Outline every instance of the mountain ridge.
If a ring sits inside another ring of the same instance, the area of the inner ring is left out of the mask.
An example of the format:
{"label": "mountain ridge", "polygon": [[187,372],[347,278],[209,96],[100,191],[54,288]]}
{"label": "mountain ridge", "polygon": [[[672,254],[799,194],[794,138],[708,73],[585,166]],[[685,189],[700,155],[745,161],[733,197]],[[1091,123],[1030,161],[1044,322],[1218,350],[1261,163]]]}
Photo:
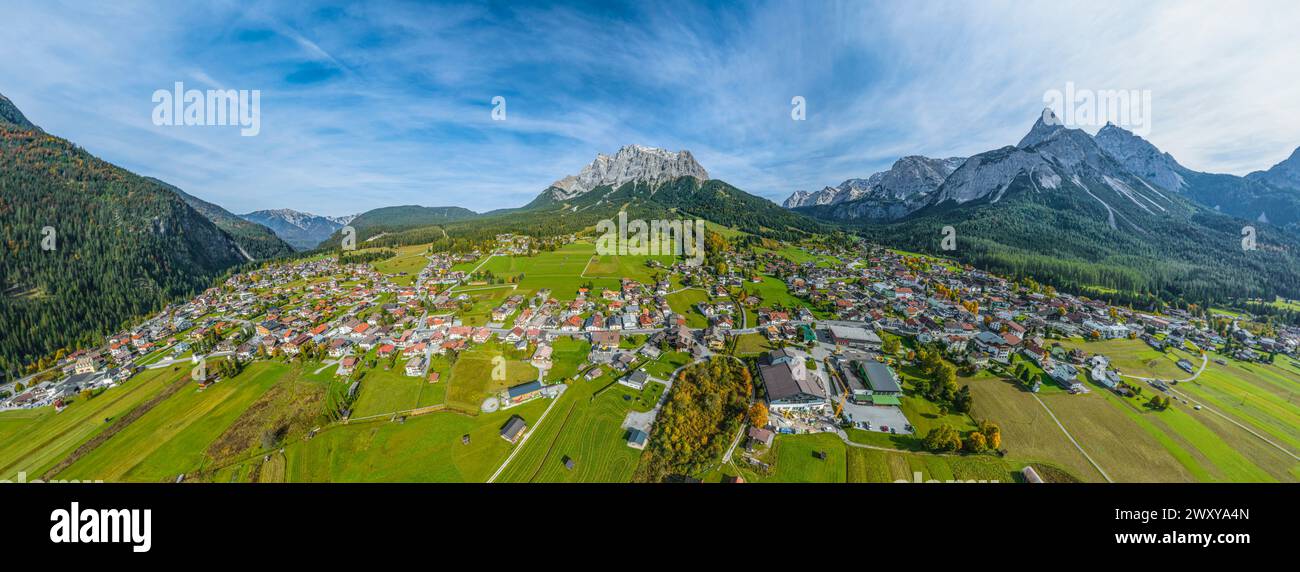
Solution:
{"label": "mountain ridge", "polygon": [[318,215],[290,209],[266,209],[238,215],[242,219],[267,227],[277,236],[298,251],[304,251],[314,248],[359,215],[348,215],[344,217],[333,217]]}

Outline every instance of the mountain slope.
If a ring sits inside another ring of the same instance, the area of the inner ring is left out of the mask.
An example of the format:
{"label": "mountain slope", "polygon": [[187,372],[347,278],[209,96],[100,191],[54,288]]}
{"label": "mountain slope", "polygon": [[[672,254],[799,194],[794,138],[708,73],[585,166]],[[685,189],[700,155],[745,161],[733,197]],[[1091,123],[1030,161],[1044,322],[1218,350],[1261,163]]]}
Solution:
{"label": "mountain slope", "polygon": [[190,206],[232,237],[248,257],[254,260],[262,260],[292,253],[293,249],[270,229],[262,225],[242,219],[218,205],[203,200],[193,196],[170,184],[151,177],[145,177],[150,181],[170,190],[175,193]]}
{"label": "mountain slope", "polygon": [[0,124],[7,124],[15,128],[33,130],[39,130],[39,127],[32,124],[10,100],[2,94],[0,94]]}
{"label": "mountain slope", "polygon": [[295,249],[300,251],[313,249],[354,218],[350,216],[337,219],[330,217],[314,215],[288,209],[278,209],[274,210],[262,210],[240,215],[242,219],[265,226]]}
{"label": "mountain slope", "polygon": [[1258,171],[1248,174],[1246,178],[1280,188],[1300,190],[1300,146],[1288,158],[1265,171]]}
{"label": "mountain slope", "polygon": [[[224,271],[246,260],[234,240],[164,185],[102,161],[64,139],[46,134],[7,108],[0,119],[0,216],[5,222],[0,228],[0,320],[6,331],[0,338],[0,369],[11,372],[59,348],[87,344],[130,319],[159,309],[166,303],[208,287]],[[47,227],[54,233],[53,250],[42,249]]]}
{"label": "mountain slope", "polygon": [[1272,223],[1291,230],[1300,236],[1300,176],[1296,176],[1294,186],[1287,187],[1295,173],[1300,173],[1300,148],[1292,157],[1269,170],[1252,173],[1246,177],[1199,172],[1182,166],[1169,153],[1164,153],[1144,139],[1116,126],[1108,124],[1099,131],[1095,139],[1100,147],[1130,171],[1160,188],[1180,194],[1206,207],[1248,220]]}
{"label": "mountain slope", "polygon": [[996,271],[1029,276],[1058,286],[1114,293],[1136,299],[1162,298],[1201,301],[1300,293],[1300,241],[1272,225],[1258,225],[1259,249],[1242,250],[1241,231],[1248,221],[1218,213],[1169,190],[1156,187],[1121,164],[1087,134],[1040,118],[1020,145],[977,154],[950,175],[923,208],[900,222],[860,229],[881,242],[910,249],[938,252],[945,225],[956,230],[957,250],[945,253]]}

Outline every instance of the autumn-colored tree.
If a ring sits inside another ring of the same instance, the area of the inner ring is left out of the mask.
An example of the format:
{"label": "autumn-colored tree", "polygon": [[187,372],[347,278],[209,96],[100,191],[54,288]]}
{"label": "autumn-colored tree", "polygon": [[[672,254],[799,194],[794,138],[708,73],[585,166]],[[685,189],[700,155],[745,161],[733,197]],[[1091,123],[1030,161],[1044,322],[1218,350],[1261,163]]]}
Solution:
{"label": "autumn-colored tree", "polygon": [[992,421],[985,420],[980,423],[978,433],[983,435],[989,449],[997,450],[1001,448],[1001,439],[1000,426]]}
{"label": "autumn-colored tree", "polygon": [[937,452],[950,451],[958,451],[962,449],[963,443],[960,435],[957,430],[946,424],[942,424],[928,431],[922,442],[924,447],[928,450]]}
{"label": "autumn-colored tree", "polygon": [[748,410],[747,414],[750,424],[756,427],[765,427],[768,423],[768,408],[761,402],[755,402]]}
{"label": "autumn-colored tree", "polygon": [[971,433],[967,438],[965,442],[965,450],[972,453],[982,453],[988,450],[988,444],[984,435],[977,431]]}

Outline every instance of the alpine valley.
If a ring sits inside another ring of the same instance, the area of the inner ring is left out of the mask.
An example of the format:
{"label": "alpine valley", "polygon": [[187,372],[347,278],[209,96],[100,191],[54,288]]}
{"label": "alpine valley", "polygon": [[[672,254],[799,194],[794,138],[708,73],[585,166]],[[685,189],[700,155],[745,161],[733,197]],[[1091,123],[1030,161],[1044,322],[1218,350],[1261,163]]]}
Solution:
{"label": "alpine valley", "polygon": [[[276,258],[309,256],[339,248],[347,224],[363,248],[424,244],[465,249],[508,233],[545,237],[590,234],[598,222],[625,213],[633,219],[704,219],[736,244],[774,249],[801,241],[855,235],[892,248],[943,255],[976,267],[1122,303],[1152,308],[1165,304],[1229,304],[1257,298],[1300,297],[1300,190],[1296,155],[1272,169],[1242,177],[1192,171],[1138,136],[1110,124],[1095,136],[1065,127],[1047,110],[1018,144],[962,158],[902,157],[885,171],[813,192],[796,192],[781,206],[712,177],[691,153],[630,144],[611,156],[601,154],[576,174],[560,177],[525,206],[479,213],[460,207],[391,206],[336,219],[283,208],[236,215],[157,179],[138,176],[94,157],[67,141],[41,131],[6,99],[0,101],[0,182],[5,186],[0,211],[6,213],[2,316],[18,331],[0,343],[0,364],[11,372],[59,349],[86,345],[120,324],[208,286],[232,268]],[[35,248],[46,225],[57,231],[60,257]],[[1242,231],[1248,225],[1257,230],[1257,249],[1242,249]],[[956,249],[940,250],[945,226],[956,232]]]}

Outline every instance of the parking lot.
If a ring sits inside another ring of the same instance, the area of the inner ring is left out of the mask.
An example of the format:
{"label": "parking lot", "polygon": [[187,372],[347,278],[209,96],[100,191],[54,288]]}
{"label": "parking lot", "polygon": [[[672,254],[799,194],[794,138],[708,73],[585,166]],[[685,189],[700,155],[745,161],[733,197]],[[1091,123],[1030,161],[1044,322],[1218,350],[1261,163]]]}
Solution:
{"label": "parking lot", "polygon": [[909,434],[913,432],[905,429],[908,425],[908,421],[898,406],[885,406],[865,405],[845,402],[843,413],[847,416],[856,424],[865,422],[870,423],[870,430],[880,431],[882,426],[887,427],[899,434]]}

